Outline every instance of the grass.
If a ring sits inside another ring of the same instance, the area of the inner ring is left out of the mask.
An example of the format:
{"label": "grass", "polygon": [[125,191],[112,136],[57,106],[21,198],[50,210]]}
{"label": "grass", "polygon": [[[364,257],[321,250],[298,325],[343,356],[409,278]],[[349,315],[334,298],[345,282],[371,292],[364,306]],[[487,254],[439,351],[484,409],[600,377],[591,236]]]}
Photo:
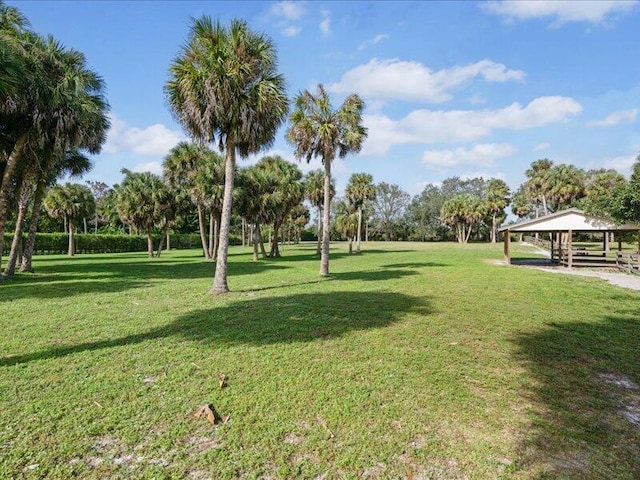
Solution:
{"label": "grass", "polygon": [[[640,404],[639,391],[625,387],[625,381],[640,383],[640,294],[593,279],[556,275],[520,267],[498,266],[487,261],[501,258],[502,245],[402,244],[369,243],[361,255],[348,256],[344,245],[333,246],[330,278],[320,278],[313,244],[284,248],[283,259],[252,263],[249,249],[231,248],[230,295],[209,297],[213,267],[195,251],[174,251],[150,261],[141,254],[87,255],[69,259],[59,256],[37,258],[34,275],[21,275],[0,285],[0,478],[414,478],[638,478],[640,474],[640,425],[633,423]],[[214,425],[188,415],[207,402],[232,420]],[[217,386],[220,372],[229,376],[227,389]],[[515,256],[528,254],[514,246]]]}

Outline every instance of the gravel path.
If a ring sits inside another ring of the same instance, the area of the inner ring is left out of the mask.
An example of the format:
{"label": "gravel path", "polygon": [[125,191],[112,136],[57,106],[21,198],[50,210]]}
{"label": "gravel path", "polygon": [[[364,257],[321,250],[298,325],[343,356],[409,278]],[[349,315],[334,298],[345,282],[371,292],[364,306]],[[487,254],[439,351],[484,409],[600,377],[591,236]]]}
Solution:
{"label": "gravel path", "polygon": [[615,271],[608,269],[576,268],[569,268],[562,266],[547,263],[549,256],[549,252],[534,245],[524,243],[520,245],[527,245],[533,248],[536,254],[546,257],[539,260],[533,259],[529,261],[516,264],[528,268],[533,268],[553,273],[573,275],[600,278],[614,285],[638,291],[640,291],[640,275]]}

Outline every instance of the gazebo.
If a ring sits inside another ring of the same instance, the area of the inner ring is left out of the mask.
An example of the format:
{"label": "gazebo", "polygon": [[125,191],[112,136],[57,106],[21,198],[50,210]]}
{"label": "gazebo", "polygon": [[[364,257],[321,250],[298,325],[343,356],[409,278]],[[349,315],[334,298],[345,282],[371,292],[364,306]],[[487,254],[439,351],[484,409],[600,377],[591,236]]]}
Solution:
{"label": "gazebo", "polygon": [[[504,234],[504,254],[507,265],[511,263],[510,233],[545,233],[550,234],[551,260],[569,267],[578,266],[618,266],[622,257],[622,232],[638,232],[639,249],[640,251],[640,224],[632,223],[618,224],[610,218],[588,215],[583,211],[575,208],[569,208],[546,216],[505,226],[498,230]],[[573,240],[574,233],[599,233],[603,234],[603,246],[601,250],[588,250],[582,247],[574,249]],[[612,232],[617,236],[618,244],[617,260],[608,260],[607,256],[609,236]],[[633,261],[637,262],[637,254],[635,260],[627,258],[628,262]]]}

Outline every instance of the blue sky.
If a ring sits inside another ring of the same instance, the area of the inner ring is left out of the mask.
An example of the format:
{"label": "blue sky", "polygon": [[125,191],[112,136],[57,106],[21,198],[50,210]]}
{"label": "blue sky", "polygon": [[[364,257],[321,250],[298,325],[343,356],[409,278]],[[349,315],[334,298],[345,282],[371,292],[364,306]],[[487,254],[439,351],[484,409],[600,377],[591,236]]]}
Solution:
{"label": "blue sky", "polygon": [[[167,108],[163,93],[169,64],[186,40],[191,18],[206,14],[225,22],[234,17],[245,19],[254,30],[269,34],[277,47],[280,69],[287,81],[290,96],[323,82],[338,103],[347,93],[358,92],[367,102],[364,120],[370,134],[361,153],[337,161],[334,170],[340,192],[353,172],[370,172],[376,182],[396,183],[413,195],[419,193],[426,182],[436,183],[450,176],[502,178],[514,189],[524,180],[524,172],[533,160],[547,157],[558,163],[572,163],[584,168],[614,168],[626,174],[640,150],[640,50],[637,46],[640,5],[637,1],[577,1],[555,2],[541,1],[441,2],[242,2],[6,1],[26,14],[36,32],[53,35],[65,45],[84,52],[90,65],[106,82],[113,125],[102,153],[94,157],[95,169],[84,178],[114,183],[121,181],[120,168],[158,171],[165,153],[186,136]],[[294,162],[291,146],[285,142],[283,126],[268,154],[278,154]],[[304,171],[321,166],[299,164]],[[257,161],[253,158],[239,164]]]}

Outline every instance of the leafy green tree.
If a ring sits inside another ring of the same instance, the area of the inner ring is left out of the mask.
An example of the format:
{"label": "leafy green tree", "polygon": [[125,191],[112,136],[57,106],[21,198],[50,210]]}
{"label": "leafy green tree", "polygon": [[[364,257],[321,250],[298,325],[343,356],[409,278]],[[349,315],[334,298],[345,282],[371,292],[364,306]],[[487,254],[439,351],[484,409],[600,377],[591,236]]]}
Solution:
{"label": "leafy green tree", "polygon": [[406,214],[407,220],[412,226],[416,237],[422,241],[443,239],[448,232],[447,227],[443,225],[440,219],[440,211],[446,199],[439,186],[432,184],[427,184],[421,193],[413,198],[407,208]]}
{"label": "leafy green tree", "polygon": [[611,215],[620,222],[640,222],[640,156],[639,154],[632,168],[632,173],[629,182],[625,184],[618,184],[614,189],[611,196],[610,211]]}
{"label": "leafy green tree", "polygon": [[499,215],[504,216],[504,209],[510,204],[510,191],[508,185],[503,180],[497,179],[490,179],[488,183],[487,190],[486,201],[488,209],[488,212],[491,216],[492,221],[491,228],[491,242],[495,244],[497,235],[497,224],[496,220]]}
{"label": "leafy green tree", "polygon": [[45,208],[49,214],[55,218],[63,218],[68,228],[69,241],[68,248],[68,255],[72,257],[75,253],[75,231],[78,220],[92,215],[95,210],[95,201],[91,192],[86,186],[79,184],[66,184],[64,187],[60,186],[54,186],[48,193],[44,201]]}
{"label": "leafy green tree", "polygon": [[578,206],[589,214],[603,216],[611,216],[613,197],[614,192],[619,188],[624,188],[627,182],[624,176],[615,170],[609,170],[601,169],[587,172],[587,178],[584,191],[585,195],[579,202]]}
{"label": "leafy green tree", "polygon": [[348,182],[345,193],[348,200],[354,207],[357,211],[358,222],[357,229],[357,245],[356,250],[358,254],[361,250],[362,211],[364,204],[369,201],[375,200],[376,196],[376,188],[374,184],[372,175],[365,173],[353,173]]}
{"label": "leafy green tree", "polygon": [[271,144],[279,127],[286,117],[288,109],[284,78],[277,71],[276,51],[272,41],[264,35],[252,32],[244,21],[233,19],[227,27],[205,16],[193,20],[187,43],[169,67],[170,77],[164,89],[171,109],[177,119],[193,138],[203,142],[217,142],[220,150],[226,152],[224,194],[220,225],[219,243],[215,275],[211,293],[224,293],[229,291],[227,283],[227,263],[230,221],[232,206],[236,154],[245,157]]}
{"label": "leafy green tree", "polygon": [[[321,255],[322,221],[323,216],[322,213],[324,205],[324,173],[320,168],[309,172],[304,179],[305,191],[305,197],[316,209],[316,225],[317,245],[316,254]],[[333,178],[330,187],[331,201],[335,195],[335,182]]]}
{"label": "leafy green tree", "polygon": [[122,220],[132,225],[137,229],[145,232],[147,235],[148,257],[154,257],[154,250],[152,234],[155,227],[161,227],[166,224],[171,199],[167,187],[159,176],[147,172],[137,173],[123,169],[125,177],[117,190],[116,203],[117,210]]}
{"label": "leafy green tree", "polygon": [[367,135],[367,130],[362,124],[362,112],[364,108],[364,103],[357,94],[350,94],[339,108],[333,109],[328,94],[322,85],[318,85],[317,93],[313,94],[307,90],[301,93],[296,97],[294,110],[291,116],[291,125],[286,135],[289,142],[295,146],[295,156],[299,159],[305,158],[308,162],[315,157],[321,158],[324,165],[324,186],[323,237],[321,255],[320,275],[329,275],[330,220],[331,184],[331,165],[336,155],[342,159],[349,154],[359,152]]}
{"label": "leafy green tree", "polygon": [[285,222],[285,229],[290,240],[292,237],[295,243],[299,243],[306,226],[309,222],[311,217],[310,214],[309,209],[301,203],[291,209]]}

